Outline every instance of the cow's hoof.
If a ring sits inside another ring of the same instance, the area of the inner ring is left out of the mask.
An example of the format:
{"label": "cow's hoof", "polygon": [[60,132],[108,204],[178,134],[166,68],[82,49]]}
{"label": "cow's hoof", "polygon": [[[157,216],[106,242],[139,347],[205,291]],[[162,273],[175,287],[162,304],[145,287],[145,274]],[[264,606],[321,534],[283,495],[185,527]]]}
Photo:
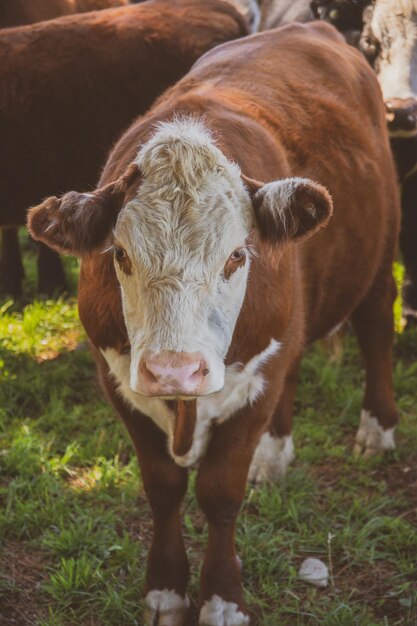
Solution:
{"label": "cow's hoof", "polygon": [[145,611],[144,620],[145,626],[184,626],[189,606],[189,601],[188,597],[183,598],[174,591],[165,589],[166,590],[153,590],[148,593],[146,597],[146,601],[147,607]]}
{"label": "cow's hoof", "polygon": [[360,422],[360,426],[356,435],[356,441],[353,452],[355,457],[369,458],[385,451],[395,449],[394,428],[384,430],[375,417],[371,416],[370,411],[362,410]]}
{"label": "cow's hoof", "polygon": [[294,448],[291,436],[279,437],[273,437],[268,433],[264,433],[255,451],[250,468],[248,477],[250,482],[257,484],[268,482],[277,482],[285,476],[289,465],[294,458]]}
{"label": "cow's hoof", "polygon": [[232,602],[227,602],[215,594],[210,600],[205,602],[200,612],[198,626],[249,626],[249,617],[241,612],[237,604]]}

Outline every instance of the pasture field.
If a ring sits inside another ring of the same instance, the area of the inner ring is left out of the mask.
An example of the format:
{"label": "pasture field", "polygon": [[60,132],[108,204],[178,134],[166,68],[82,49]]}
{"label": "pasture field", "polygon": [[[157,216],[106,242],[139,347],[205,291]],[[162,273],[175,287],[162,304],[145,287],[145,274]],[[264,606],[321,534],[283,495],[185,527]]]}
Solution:
{"label": "pasture field", "polygon": [[[142,588],[146,555],[150,539],[151,523],[132,446],[125,431],[98,388],[94,368],[78,319],[75,300],[74,296],[20,306],[2,301],[0,313],[0,624],[19,626],[141,626]],[[363,388],[363,372],[354,339],[347,334],[339,357],[320,344],[309,350],[303,364],[297,397],[295,427],[296,460],[283,484],[255,490],[248,486],[237,535],[247,601],[252,610],[253,626],[417,626],[417,333],[397,333],[395,351],[395,385],[402,421],[397,434],[398,449],[383,458],[355,461],[350,454],[358,422]],[[197,508],[192,489],[195,476],[191,473],[189,494],[184,504],[184,530],[192,571],[190,590],[195,620],[199,573],[206,537],[205,521]],[[330,567],[330,585],[325,589],[316,589],[298,580],[297,571],[302,561],[310,555],[322,559]],[[28,297],[33,286],[33,253],[27,250]],[[76,263],[69,261],[75,293]]]}

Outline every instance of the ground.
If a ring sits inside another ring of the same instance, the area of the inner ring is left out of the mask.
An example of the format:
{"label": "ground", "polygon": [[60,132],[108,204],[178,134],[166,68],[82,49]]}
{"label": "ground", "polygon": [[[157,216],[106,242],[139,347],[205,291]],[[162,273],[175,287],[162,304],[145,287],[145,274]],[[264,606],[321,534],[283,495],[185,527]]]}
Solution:
{"label": "ground", "polygon": [[[78,320],[74,296],[21,306],[4,300],[0,305],[0,502],[0,626],[115,626],[140,625],[144,566],[151,533],[151,523],[132,446],[123,427],[99,391],[93,364]],[[397,437],[397,450],[382,458],[356,462],[350,455],[359,418],[364,376],[354,339],[347,332],[341,354],[320,344],[311,349],[304,360],[298,389],[294,435],[297,457],[283,485],[248,490],[237,530],[238,551],[243,561],[243,578],[253,626],[417,626],[417,333],[397,332],[395,350],[395,387],[402,420]],[[198,598],[198,573],[206,540],[205,522],[195,503],[192,474],[184,511],[184,530],[193,574],[190,591],[195,618]],[[297,571],[303,559],[313,556],[322,559],[330,568],[330,583],[326,589],[315,589],[298,580]],[[30,298],[33,281],[33,259],[27,254],[27,294]],[[70,261],[74,293],[77,265]]]}

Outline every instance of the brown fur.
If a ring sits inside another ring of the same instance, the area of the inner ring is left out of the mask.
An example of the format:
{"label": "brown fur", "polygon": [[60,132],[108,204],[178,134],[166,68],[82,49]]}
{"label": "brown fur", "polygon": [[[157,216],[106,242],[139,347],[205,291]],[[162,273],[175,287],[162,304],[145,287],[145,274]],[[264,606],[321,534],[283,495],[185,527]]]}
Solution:
{"label": "brown fur", "polygon": [[[0,227],[25,224],[26,209],[48,195],[61,193],[73,188],[89,189],[94,184],[107,153],[118,134],[138,115],[144,113],[156,97],[187,72],[196,59],[214,45],[246,34],[246,26],[234,8],[221,0],[207,0],[203,5],[197,0],[155,0],[141,4],[81,15],[69,16],[31,26],[2,30],[0,38]],[[6,273],[7,257],[1,264]]]}
{"label": "brown fur", "polygon": [[[282,436],[290,433],[297,372],[305,344],[329,333],[337,324],[351,317],[364,354],[367,377],[364,405],[385,429],[394,426],[398,419],[392,391],[391,352],[393,333],[392,304],[395,292],[391,270],[399,228],[399,210],[394,169],[385,126],[385,112],[376,78],[359,53],[345,44],[331,26],[316,23],[306,26],[294,25],[221,46],[202,57],[183,80],[161,97],[149,113],[126,132],[115,147],[104,170],[100,186],[119,179],[135,157],[139,146],[149,138],[156,121],[172,119],[175,114],[203,116],[225,155],[239,164],[244,175],[253,179],[265,182],[290,176],[312,178],[330,191],[335,211],[327,226],[307,240],[304,232],[313,225],[306,212],[306,199],[302,191],[296,215],[299,221],[289,224],[301,242],[283,240],[282,230],[271,231],[271,220],[254,205],[260,226],[253,242],[259,254],[252,262],[248,286],[226,362],[244,363],[267,347],[272,337],[281,343],[280,351],[262,368],[269,385],[264,396],[222,424],[213,427],[211,441],[199,467],[196,485],[197,497],[209,523],[208,545],[201,576],[201,602],[216,594],[245,610],[234,545],[235,522],[243,499],[248,470],[255,447],[265,429]],[[139,414],[137,425],[131,411],[115,393],[104,359],[100,356],[97,363],[109,397],[125,421],[135,443],[161,546],[151,545],[146,589],[170,588],[182,594],[187,568],[177,524],[185,478],[167,454],[165,437],[143,432]],[[98,348],[113,347],[121,351],[127,340],[118,285],[111,256],[93,252],[82,259],[79,294],[79,314],[92,342]],[[330,206],[327,200],[318,210],[320,222],[328,220]],[[161,508],[162,495],[169,493],[170,503]],[[173,531],[172,544],[166,536]]]}
{"label": "brown fur", "polygon": [[[0,0],[0,28],[30,24],[64,15],[101,9],[128,4],[128,0],[7,0]],[[2,229],[1,235],[0,254],[0,293],[7,293],[16,298],[21,296],[21,290],[24,274],[16,228]],[[56,290],[62,291],[67,289],[67,285],[64,270],[59,257],[55,252],[47,248],[43,244],[39,244],[37,264],[38,268],[38,291],[52,295]]]}
{"label": "brown fur", "polygon": [[137,115],[143,113],[163,90],[184,74],[200,55],[213,45],[246,33],[243,23],[233,8],[220,0],[210,0],[202,7],[197,0],[155,0],[146,3],[57,19],[27,27],[0,31],[0,124],[2,140],[0,147],[0,194],[1,202],[0,225],[18,225],[24,223],[25,209],[47,195],[66,191],[74,187],[87,189],[93,182],[115,137]]}
{"label": "brown fur", "polygon": [[98,10],[105,9],[117,6],[123,6],[129,4],[129,0],[0,0],[0,28],[23,25],[51,19],[61,16]]}

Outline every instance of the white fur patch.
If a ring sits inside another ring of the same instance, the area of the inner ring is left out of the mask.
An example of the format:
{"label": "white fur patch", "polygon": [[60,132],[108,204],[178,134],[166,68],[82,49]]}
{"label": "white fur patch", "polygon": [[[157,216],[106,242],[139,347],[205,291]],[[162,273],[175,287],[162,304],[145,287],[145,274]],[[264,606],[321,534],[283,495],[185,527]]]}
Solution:
{"label": "white fur patch", "polygon": [[294,450],[293,441],[291,436],[279,437],[273,437],[267,432],[263,434],[254,454],[250,468],[248,477],[249,481],[259,484],[266,482],[274,482],[278,481],[284,477],[290,464],[294,458]]}
{"label": "white fur patch", "polygon": [[356,443],[354,449],[354,455],[368,458],[386,450],[390,450],[395,449],[394,428],[384,430],[378,421],[376,417],[371,416],[370,412],[362,409],[359,428],[356,437]]}
{"label": "white fur patch", "polygon": [[378,61],[377,75],[385,101],[391,98],[408,98],[417,96],[417,3],[413,0],[378,0],[374,6],[371,22],[372,32],[381,45]]}
{"label": "white fur patch", "polygon": [[183,626],[190,603],[188,597],[183,598],[173,590],[163,589],[165,590],[153,590],[148,593],[145,600],[148,608],[145,613],[145,626],[154,626],[155,622],[159,626]]}
{"label": "white fur patch", "polygon": [[188,453],[182,457],[177,457],[172,453],[174,413],[169,409],[164,401],[158,398],[149,398],[136,393],[130,388],[130,355],[120,355],[113,347],[101,351],[108,364],[111,374],[119,384],[118,391],[128,404],[151,418],[168,436],[169,450],[176,463],[184,467],[189,467],[198,462],[205,450],[209,441],[211,422],[221,423],[227,420],[238,410],[242,408],[248,403],[252,403],[264,392],[265,382],[260,369],[267,361],[279,351],[280,343],[272,338],[266,349],[251,359],[243,366],[234,364],[226,368],[225,385],[222,390],[207,396],[198,398],[197,403],[197,420],[192,447]]}
{"label": "white fur patch", "polygon": [[236,603],[224,601],[221,597],[214,595],[210,600],[205,602],[199,617],[199,626],[245,626],[249,624],[249,617],[240,612]]}

